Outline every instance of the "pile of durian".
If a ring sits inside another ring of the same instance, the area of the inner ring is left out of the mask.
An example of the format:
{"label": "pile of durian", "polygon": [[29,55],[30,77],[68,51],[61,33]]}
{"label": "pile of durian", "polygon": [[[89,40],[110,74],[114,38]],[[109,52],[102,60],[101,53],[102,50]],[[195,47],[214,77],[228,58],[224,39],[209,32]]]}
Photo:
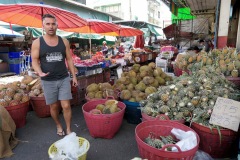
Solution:
{"label": "pile of durian", "polygon": [[116,82],[113,87],[121,91],[120,98],[123,100],[127,100],[131,102],[139,102],[142,100],[146,99],[147,96],[157,91],[157,88],[162,85],[165,85],[166,82],[172,80],[172,77],[163,72],[161,68],[157,67],[156,68],[156,63],[152,62],[147,65],[141,66],[138,64],[134,64],[132,68],[129,72],[123,72],[121,76]]}
{"label": "pile of durian", "polygon": [[118,101],[114,100],[108,100],[103,104],[98,104],[94,110],[93,108],[90,112],[90,113],[95,114],[111,114],[121,111],[121,110],[118,106]]}
{"label": "pile of durian", "polygon": [[16,82],[5,84],[0,84],[0,106],[5,107],[18,105],[25,102],[29,101],[29,97],[22,88],[20,88],[22,84],[21,82],[15,81]]}
{"label": "pile of durian", "polygon": [[109,97],[115,97],[113,98],[118,99],[118,96],[119,92],[115,90],[114,90],[113,86],[110,85],[112,84],[110,84],[106,82],[107,83],[98,83],[100,84],[93,83],[87,86],[86,91],[86,98],[89,99],[101,99]]}
{"label": "pile of durian", "polygon": [[31,87],[31,91],[29,92],[29,96],[32,97],[44,97],[43,89],[41,83],[41,79],[39,78],[37,78],[33,85]]}
{"label": "pile of durian", "polygon": [[178,67],[183,70],[186,70],[197,71],[202,68],[206,66],[210,65],[214,67],[216,72],[224,74],[225,76],[238,77],[240,76],[240,52],[237,52],[236,48],[228,48],[226,47],[221,50],[217,49],[212,50],[207,53],[203,51],[202,51],[197,55],[192,56],[188,55],[184,55],[180,61],[178,63]]}
{"label": "pile of durian", "polygon": [[204,125],[209,126],[209,120],[215,103],[218,97],[222,97],[231,99],[235,100],[239,100],[238,94],[240,94],[238,90],[234,89],[234,85],[226,79],[223,75],[219,74],[215,71],[214,67],[210,66],[207,66],[191,75],[189,75],[186,73],[179,77],[175,78],[172,82],[168,82],[167,86],[158,87],[158,91],[149,95],[146,100],[141,101],[140,104],[142,112],[150,116],[155,117],[160,114],[164,114],[168,116],[172,120],[180,120],[182,119],[189,120],[191,119],[196,122]]}

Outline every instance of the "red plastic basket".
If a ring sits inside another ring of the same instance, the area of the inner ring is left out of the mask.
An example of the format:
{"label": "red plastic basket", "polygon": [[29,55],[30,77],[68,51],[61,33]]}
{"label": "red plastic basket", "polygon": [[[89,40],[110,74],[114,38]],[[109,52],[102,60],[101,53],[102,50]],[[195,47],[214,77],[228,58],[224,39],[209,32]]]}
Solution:
{"label": "red plastic basket", "polygon": [[179,77],[180,76],[184,73],[182,72],[185,72],[189,74],[190,74],[190,71],[188,70],[184,70],[184,71],[181,69],[175,66],[174,68],[174,72],[175,76]]}
{"label": "red plastic basket", "polygon": [[240,87],[240,77],[226,77],[227,80],[232,82],[233,83],[238,87]]}
{"label": "red plastic basket", "polygon": [[[142,121],[155,120],[161,120],[159,118],[160,117],[163,116],[165,116],[163,117],[167,120],[170,120],[169,118],[168,116],[161,114],[160,114],[158,118],[158,116],[157,117],[153,117],[148,115],[144,113],[142,113]],[[171,121],[177,122],[183,124],[185,123],[185,120],[183,119],[181,120],[171,120]]]}
{"label": "red plastic basket", "polygon": [[95,108],[99,104],[103,104],[108,100],[106,99],[101,99],[103,100],[98,100],[90,101],[84,104],[82,108],[85,120],[91,136],[95,138],[103,138],[110,139],[114,137],[114,136],[118,131],[122,123],[123,118],[125,110],[126,107],[124,103],[120,102],[118,102],[118,107],[122,110],[118,112],[111,114],[93,114],[88,112]]}
{"label": "red plastic basket", "polygon": [[212,131],[211,132],[210,128],[204,126],[197,123],[193,122],[191,126],[192,129],[196,131],[198,134],[200,138],[200,140],[199,149],[204,150],[202,151],[206,152],[214,158],[228,158],[232,157],[237,156],[238,143],[239,143],[238,139],[239,133],[232,131],[228,129],[223,129],[221,130],[221,134],[222,138],[221,139],[221,143],[220,140],[219,134],[217,130],[218,129],[212,129]]}
{"label": "red plastic basket", "polygon": [[198,149],[199,141],[199,137],[196,132],[197,140],[197,147],[196,145],[193,149],[186,151],[182,151],[178,148],[178,152],[165,151],[164,149],[157,149],[151,146],[144,142],[144,139],[148,137],[151,132],[155,134],[157,136],[165,136],[170,135],[172,129],[175,128],[180,129],[184,131],[193,131],[195,134],[195,131],[188,127],[182,124],[176,122],[161,120],[162,121],[156,120],[154,121],[146,121],[139,124],[137,126],[135,130],[135,135],[138,146],[139,151],[141,158],[151,160],[189,160],[193,159],[194,156]]}
{"label": "red plastic basket", "polygon": [[45,97],[30,97],[30,101],[32,105],[33,109],[38,117],[41,118],[47,117],[51,116],[50,111],[50,106],[48,105],[46,105]]}
{"label": "red plastic basket", "polygon": [[[112,99],[119,100],[120,91],[116,90],[114,92],[114,96],[108,96],[107,99]],[[88,101],[96,100],[100,100],[103,98],[99,99],[101,98],[94,98],[92,99],[87,96],[87,92],[85,95],[85,99]]]}
{"label": "red plastic basket", "polygon": [[27,113],[29,109],[29,101],[22,103],[18,105],[5,107],[7,111],[8,111],[15,123],[17,128],[19,128],[23,127],[26,123],[26,119]]}

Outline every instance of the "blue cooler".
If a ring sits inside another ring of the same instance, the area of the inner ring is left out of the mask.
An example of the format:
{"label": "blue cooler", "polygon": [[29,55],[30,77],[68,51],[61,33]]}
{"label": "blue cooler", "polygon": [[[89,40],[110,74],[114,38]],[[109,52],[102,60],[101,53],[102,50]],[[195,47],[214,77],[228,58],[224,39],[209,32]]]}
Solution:
{"label": "blue cooler", "polygon": [[123,102],[126,106],[125,114],[125,118],[126,118],[128,123],[137,124],[141,123],[142,121],[141,119],[142,117],[139,103],[137,102],[132,102],[124,100]]}
{"label": "blue cooler", "polygon": [[20,68],[21,70],[20,65],[21,64],[9,64],[9,68],[10,72],[15,72],[16,74],[20,74]]}
{"label": "blue cooler", "polygon": [[9,61],[8,59],[9,67],[10,72],[16,72],[14,73],[19,74],[21,73],[21,69],[20,65],[21,61],[21,56],[22,52],[9,52],[8,57],[9,55]]}

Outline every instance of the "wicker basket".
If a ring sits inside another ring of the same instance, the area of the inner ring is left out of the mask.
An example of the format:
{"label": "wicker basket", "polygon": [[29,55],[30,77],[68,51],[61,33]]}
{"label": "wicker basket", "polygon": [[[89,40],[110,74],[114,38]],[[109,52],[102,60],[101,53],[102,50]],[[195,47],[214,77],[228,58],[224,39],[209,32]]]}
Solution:
{"label": "wicker basket", "polygon": [[118,112],[111,114],[93,114],[88,112],[92,110],[93,109],[95,109],[98,104],[104,104],[107,100],[105,99],[101,99],[103,100],[96,100],[90,101],[84,104],[82,108],[85,120],[91,136],[95,138],[104,138],[109,139],[113,138],[119,129],[122,123],[123,118],[125,110],[126,107],[124,103],[120,102],[118,102],[118,107],[122,110]]}
{"label": "wicker basket", "polygon": [[[142,113],[142,121],[155,120],[157,119],[158,121],[158,119],[161,120],[160,117],[162,117],[166,120],[170,120],[169,118],[169,117],[163,114],[158,115],[157,117],[153,117],[148,115],[144,113]],[[171,121],[177,122],[183,124],[185,123],[185,120],[183,119],[181,120],[171,120]]]}
{"label": "wicker basket", "polygon": [[218,129],[212,129],[212,132],[209,128],[202,125],[196,124],[198,123],[193,122],[191,126],[192,129],[198,133],[200,140],[199,149],[200,149],[209,154],[214,158],[228,158],[232,157],[237,156],[238,143],[239,143],[238,139],[239,133],[232,131],[228,129],[222,129],[221,132],[221,142],[220,139],[219,134],[217,130]]}
{"label": "wicker basket", "polygon": [[[170,135],[172,129],[175,128],[180,129],[184,131],[192,131],[195,133],[192,129],[182,124],[176,122],[168,121],[163,121],[156,120],[154,121],[146,121],[139,124],[137,126],[135,130],[135,135],[138,146],[139,151],[141,158],[151,160],[184,160],[189,160],[193,159],[194,156],[198,149],[199,141],[199,137],[196,133],[197,139],[197,146],[196,146],[190,150],[186,151],[181,151],[178,147],[178,152],[165,151],[165,149],[164,148],[160,149],[155,148],[145,143],[144,140],[147,136],[148,137],[151,132],[155,134],[157,136],[165,136]],[[175,145],[170,145],[173,146],[177,146]]]}
{"label": "wicker basket", "polygon": [[30,97],[30,101],[34,111],[35,111],[36,115],[40,118],[49,117],[51,116],[50,111],[50,106],[48,105],[46,105],[45,97]]}
{"label": "wicker basket", "polygon": [[26,119],[27,113],[29,110],[29,101],[22,103],[18,105],[5,107],[7,111],[8,111],[15,123],[17,128],[19,128],[23,127],[26,123]]}
{"label": "wicker basket", "polygon": [[[82,146],[84,141],[87,141],[87,145],[86,152],[81,155],[80,154],[77,160],[86,160],[87,158],[87,153],[90,147],[90,144],[85,138],[79,137],[79,145]],[[54,143],[49,147],[48,151],[48,155],[51,156],[55,153],[59,152],[58,151],[55,145],[55,143]]]}

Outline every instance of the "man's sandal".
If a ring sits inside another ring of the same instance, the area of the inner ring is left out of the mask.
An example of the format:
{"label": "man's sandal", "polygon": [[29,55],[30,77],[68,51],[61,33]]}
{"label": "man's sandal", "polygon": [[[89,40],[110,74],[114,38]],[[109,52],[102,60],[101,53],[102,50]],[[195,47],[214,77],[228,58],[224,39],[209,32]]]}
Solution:
{"label": "man's sandal", "polygon": [[65,136],[65,133],[63,129],[60,131],[61,130],[57,130],[57,135],[60,136]]}

